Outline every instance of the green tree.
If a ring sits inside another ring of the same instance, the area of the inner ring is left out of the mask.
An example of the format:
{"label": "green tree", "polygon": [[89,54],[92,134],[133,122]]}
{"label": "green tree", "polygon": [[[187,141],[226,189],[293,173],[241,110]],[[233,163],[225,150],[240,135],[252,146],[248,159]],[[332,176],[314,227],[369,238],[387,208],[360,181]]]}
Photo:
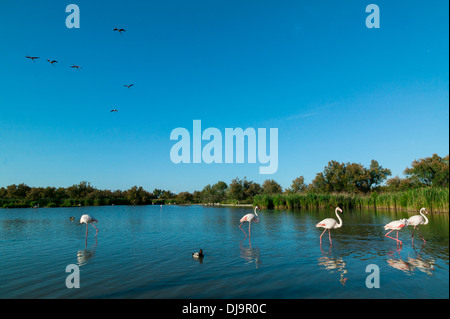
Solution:
{"label": "green tree", "polygon": [[443,158],[435,154],[431,155],[433,156],[412,161],[411,168],[407,167],[404,172],[407,177],[412,179],[413,181],[425,186],[434,186],[449,187],[449,154]]}
{"label": "green tree", "polygon": [[91,186],[89,182],[83,181],[77,185],[73,185],[67,188],[67,192],[70,198],[77,199],[83,199],[87,198],[89,193],[93,192],[95,189]]}
{"label": "green tree", "polygon": [[346,185],[345,164],[334,161],[330,161],[322,173],[317,173],[315,178],[312,182],[312,190],[319,192],[341,192],[346,191]]}
{"label": "green tree", "polygon": [[354,193],[358,192],[367,193],[369,192],[386,180],[389,175],[391,175],[391,171],[380,166],[378,162],[373,159],[369,168],[364,167],[362,164],[352,163],[340,163],[336,161],[330,161],[322,173],[318,173],[312,183],[311,190],[318,192],[324,192],[328,193],[337,192],[347,192]]}
{"label": "green tree", "polygon": [[216,203],[220,202],[225,199],[226,195],[227,185],[224,181],[220,181],[212,186],[209,184],[203,188],[202,193],[202,201],[208,203]]}
{"label": "green tree", "polygon": [[176,197],[177,204],[181,204],[188,203],[192,202],[193,198],[193,195],[190,193],[186,191],[187,192],[180,192]]}
{"label": "green tree", "polygon": [[253,197],[257,195],[262,193],[262,188],[260,184],[252,181],[247,181],[245,180],[243,184],[244,194],[246,199],[253,199]]}
{"label": "green tree", "polygon": [[133,187],[126,191],[126,197],[129,202],[133,205],[138,205],[147,204],[151,202],[152,195],[141,187],[133,186]]}
{"label": "green tree", "polygon": [[368,170],[369,179],[368,180],[368,188],[366,192],[370,191],[372,188],[381,185],[387,178],[389,176],[392,174],[390,169],[384,168],[375,160],[372,160],[370,166]]}
{"label": "green tree", "polygon": [[237,176],[235,179],[233,179],[229,185],[228,190],[228,198],[232,199],[233,200],[243,200],[245,197],[243,183]]}
{"label": "green tree", "polygon": [[282,192],[282,188],[275,180],[271,179],[269,180],[265,180],[262,186],[262,193],[265,194],[281,194]]}
{"label": "green tree", "polygon": [[303,193],[307,191],[308,185],[305,184],[303,176],[300,176],[293,180],[290,188],[288,191],[288,192],[295,193]]}
{"label": "green tree", "polygon": [[156,187],[153,191],[153,196],[154,194],[155,198],[160,198],[161,194],[162,196],[162,190],[160,189],[156,189]]}

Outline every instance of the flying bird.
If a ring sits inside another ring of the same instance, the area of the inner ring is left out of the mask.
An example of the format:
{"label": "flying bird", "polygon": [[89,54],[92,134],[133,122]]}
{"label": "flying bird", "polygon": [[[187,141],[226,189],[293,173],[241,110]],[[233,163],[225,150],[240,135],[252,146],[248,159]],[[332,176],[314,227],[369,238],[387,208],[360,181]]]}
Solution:
{"label": "flying bird", "polygon": [[123,85],[128,88],[129,88],[133,86],[135,84],[132,84],[128,85]]}
{"label": "flying bird", "polygon": [[126,32],[126,30],[122,28],[118,29],[120,28],[114,28],[113,32],[114,31],[118,31],[121,35],[123,33],[121,32]]}
{"label": "flying bird", "polygon": [[58,63],[58,61],[56,60],[51,60],[47,59],[47,61],[51,64],[52,64],[53,67],[54,65],[54,63]]}
{"label": "flying bird", "polygon": [[118,112],[118,110],[117,109],[113,109],[109,112]]}
{"label": "flying bird", "polygon": [[[241,226],[246,222],[250,223],[249,224],[249,232],[248,236],[250,237],[250,231],[251,223],[252,221],[256,223],[259,222],[259,217],[256,211],[258,210],[260,211],[259,205],[254,208],[254,213],[250,213],[245,215],[240,219],[240,223],[239,227],[244,233],[247,238],[247,235]],[[256,220],[255,218],[256,216]]]}
{"label": "flying bird", "polygon": [[[393,221],[384,226],[385,231],[386,230],[390,230],[389,232],[385,234],[385,237],[387,237],[397,241],[397,244],[401,244],[399,245],[402,246],[402,242],[399,240],[398,239],[398,231],[402,229],[407,226],[408,226],[408,220],[406,219],[402,219],[394,221]],[[388,236],[393,230],[397,231],[397,238],[395,238]]]}
{"label": "flying bird", "polygon": [[416,215],[412,216],[408,219],[408,226],[414,226],[412,234],[412,241],[414,238],[414,232],[417,226],[417,228],[418,232],[425,244],[426,242],[422,235],[421,234],[418,226],[421,225],[425,225],[429,223],[428,218],[423,213],[428,214],[428,212],[425,208],[421,208],[420,213],[420,215]]}
{"label": "flying bird", "polygon": [[81,69],[81,67],[77,65],[73,65],[69,67],[74,68],[75,68],[79,70]]}
{"label": "flying bird", "polygon": [[339,215],[338,216],[338,212],[342,213],[342,208],[341,210],[338,206],[335,210],[335,213],[339,221],[339,224],[335,219],[331,218],[327,218],[323,220],[316,224],[316,227],[320,227],[324,228],[324,230],[320,236],[320,245],[322,236],[328,229],[329,233],[329,240],[331,245],[332,243],[331,239],[330,230],[333,229],[339,228],[341,227],[343,223]]}
{"label": "flying bird", "polygon": [[35,61],[33,60],[38,59],[40,58],[38,57],[27,56],[29,55],[25,56],[25,57],[31,59],[34,63]]}

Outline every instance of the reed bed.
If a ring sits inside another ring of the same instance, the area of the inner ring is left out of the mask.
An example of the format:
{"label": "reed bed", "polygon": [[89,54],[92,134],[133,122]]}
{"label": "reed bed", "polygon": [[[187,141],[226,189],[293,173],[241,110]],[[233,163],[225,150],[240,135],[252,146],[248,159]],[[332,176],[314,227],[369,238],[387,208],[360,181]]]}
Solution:
{"label": "reed bed", "polygon": [[344,209],[380,208],[398,210],[418,210],[422,207],[426,207],[431,212],[449,212],[449,188],[425,187],[404,191],[388,193],[354,194],[339,193],[337,194],[320,194],[308,193],[292,194],[256,195],[253,200],[253,205],[269,209],[310,209],[334,207],[338,206]]}

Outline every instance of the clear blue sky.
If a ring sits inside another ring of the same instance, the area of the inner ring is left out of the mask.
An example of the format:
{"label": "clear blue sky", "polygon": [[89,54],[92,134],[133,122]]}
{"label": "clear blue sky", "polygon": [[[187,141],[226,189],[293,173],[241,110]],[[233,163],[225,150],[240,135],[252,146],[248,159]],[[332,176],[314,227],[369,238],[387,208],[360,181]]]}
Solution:
{"label": "clear blue sky", "polygon": [[[413,160],[437,153],[442,157],[449,153],[449,82],[448,1],[301,1],[229,0],[113,1],[1,1],[0,13],[0,186],[23,183],[33,186],[69,186],[84,180],[101,189],[126,189],[136,184],[150,191],[156,188],[170,189],[174,192],[200,190],[206,185],[222,180],[228,183],[236,176],[262,183],[265,179],[272,178],[288,188],[294,178],[303,175],[308,183],[332,160],[360,163],[367,166],[373,158],[399,176]],[[224,132],[225,128],[279,128],[278,172],[273,175],[259,175],[258,164],[173,164],[168,153],[175,142],[168,139],[173,128],[184,127],[191,131],[193,119],[201,119],[203,128],[215,127]],[[381,14],[381,29],[367,29],[365,6],[371,3],[378,4]],[[65,6],[76,3],[81,10],[80,29],[67,29]],[[127,31],[122,35],[112,30],[121,26]],[[35,64],[25,55],[40,56]],[[56,59],[59,63],[52,67],[46,59]],[[81,65],[82,70],[70,69],[71,64]],[[135,83],[131,90],[122,86]],[[119,113],[109,113],[115,106]]]}

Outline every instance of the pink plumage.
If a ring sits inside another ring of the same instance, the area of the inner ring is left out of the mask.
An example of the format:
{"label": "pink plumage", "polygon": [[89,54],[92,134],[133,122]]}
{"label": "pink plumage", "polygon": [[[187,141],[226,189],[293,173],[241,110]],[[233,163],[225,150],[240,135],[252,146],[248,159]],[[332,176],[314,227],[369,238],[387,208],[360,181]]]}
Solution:
{"label": "pink plumage", "polygon": [[[249,232],[248,236],[250,236],[250,232],[251,222],[253,221],[257,223],[258,221],[259,223],[259,217],[257,213],[257,210],[260,210],[259,206],[256,206],[254,209],[254,213],[250,213],[245,215],[240,219],[240,223],[239,227],[244,233],[247,238],[247,235],[241,226],[242,226],[244,222],[248,222],[249,224]],[[256,216],[256,220],[255,218]]]}
{"label": "pink plumage", "polygon": [[325,232],[327,229],[329,232],[329,240],[331,245],[332,243],[330,231],[332,229],[340,228],[341,227],[343,223],[339,215],[338,216],[338,212],[342,213],[342,209],[338,207],[335,209],[335,213],[339,221],[339,224],[335,219],[331,218],[327,218],[323,220],[316,224],[316,227],[320,228],[318,227],[324,228],[324,230],[320,236],[320,245],[322,236]]}
{"label": "pink plumage", "polygon": [[[398,246],[400,244],[401,247],[402,243],[398,238],[398,231],[408,226],[408,220],[406,219],[401,219],[399,220],[393,221],[385,225],[384,228],[386,230],[390,230],[389,232],[385,234],[385,236],[394,240],[396,240]],[[392,231],[397,231],[397,238],[395,238],[388,236]]]}

